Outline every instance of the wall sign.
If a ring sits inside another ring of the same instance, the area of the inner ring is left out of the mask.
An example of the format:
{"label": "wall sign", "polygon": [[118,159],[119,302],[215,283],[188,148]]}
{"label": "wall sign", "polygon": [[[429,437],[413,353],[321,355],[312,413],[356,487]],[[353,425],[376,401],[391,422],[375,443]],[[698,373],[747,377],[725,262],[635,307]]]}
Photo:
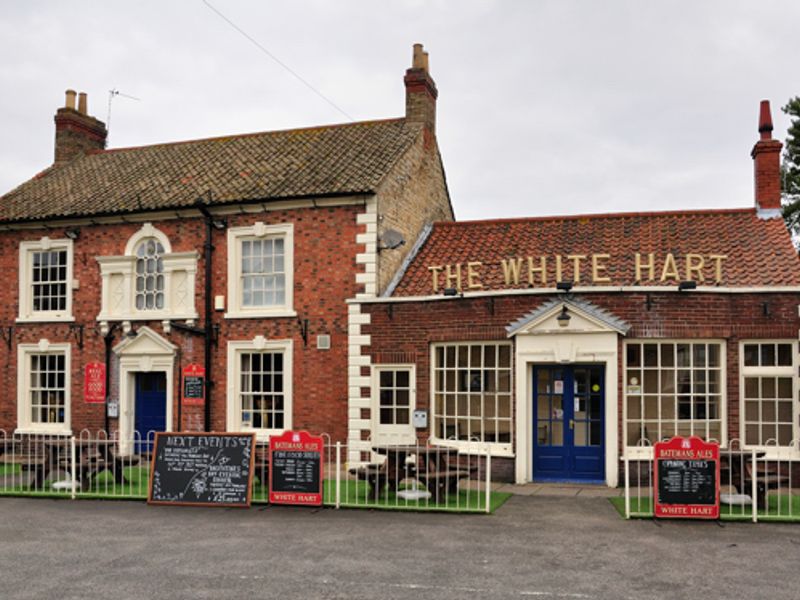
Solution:
{"label": "wall sign", "polygon": [[720,505],[719,491],[720,479],[719,444],[706,442],[695,436],[687,438],[673,437],[669,442],[657,442],[654,447],[654,463],[655,476],[654,480],[655,516],[663,518],[719,519]]}
{"label": "wall sign", "polygon": [[255,434],[231,433],[188,433],[158,432],[155,437],[153,457],[151,462],[148,503],[157,504],[246,507],[250,505],[254,459]]}
{"label": "wall sign", "polygon": [[322,436],[313,436],[304,431],[287,431],[281,435],[270,437],[269,503],[321,506],[323,487],[322,456],[324,446]]}
{"label": "wall sign", "polygon": [[205,381],[205,370],[203,366],[196,364],[190,364],[183,368],[183,401],[184,405],[203,405],[204,401]]}
{"label": "wall sign", "polygon": [[104,364],[99,362],[92,362],[85,365],[84,384],[84,403],[104,403],[106,395],[106,385],[105,381],[106,375],[106,369]]}

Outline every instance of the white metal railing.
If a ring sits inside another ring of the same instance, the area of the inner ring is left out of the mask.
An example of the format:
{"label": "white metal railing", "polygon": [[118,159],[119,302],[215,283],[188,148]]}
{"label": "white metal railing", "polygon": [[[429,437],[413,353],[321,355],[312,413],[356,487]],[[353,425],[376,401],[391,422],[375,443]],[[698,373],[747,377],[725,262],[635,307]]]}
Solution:
{"label": "white metal railing", "polygon": [[[491,453],[487,444],[473,443],[462,449],[447,448],[423,442],[405,445],[370,444],[365,451],[363,442],[356,451],[343,442],[333,442],[323,434],[323,501],[328,506],[471,512],[490,512],[492,504]],[[141,499],[147,498],[150,472],[150,464],[155,432],[121,439],[117,432],[84,430],[72,436],[10,433],[0,430],[0,495],[48,496]],[[266,443],[257,444],[252,498],[255,503],[268,503],[269,460]],[[347,459],[355,455],[363,456],[363,460],[350,464]]]}
{"label": "white metal railing", "polygon": [[[758,449],[743,449],[739,439],[731,439],[726,448],[720,448],[720,517],[726,519],[740,519],[754,522],[764,520],[800,521],[800,483],[797,476],[800,471],[800,464],[794,451],[795,445],[779,447],[775,440],[769,440],[765,447]],[[652,452],[648,458],[641,453],[631,453],[623,458],[625,486],[625,518],[640,517],[652,517],[654,513],[654,480]],[[646,447],[652,446],[649,440],[643,440],[640,445]]]}

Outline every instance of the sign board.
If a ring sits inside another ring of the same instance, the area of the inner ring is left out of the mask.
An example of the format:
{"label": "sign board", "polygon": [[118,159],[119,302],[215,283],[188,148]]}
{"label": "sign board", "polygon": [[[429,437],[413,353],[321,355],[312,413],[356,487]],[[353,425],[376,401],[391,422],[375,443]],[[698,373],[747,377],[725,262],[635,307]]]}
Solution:
{"label": "sign board", "polygon": [[212,433],[158,432],[156,434],[150,472],[148,503],[157,504],[246,507],[250,505],[251,497],[255,442],[255,433]]}
{"label": "sign board", "polygon": [[322,466],[323,440],[322,436],[313,436],[304,431],[287,431],[281,435],[270,437],[269,502],[276,504],[288,504],[318,506],[322,505],[323,479]]}
{"label": "sign board", "polygon": [[655,476],[654,480],[655,516],[665,518],[719,519],[720,501],[719,495],[720,477],[719,444],[706,442],[695,436],[687,438],[673,437],[669,442],[659,442],[654,445]]}
{"label": "sign board", "polygon": [[196,364],[189,364],[183,370],[183,401],[184,405],[203,405],[204,401],[205,377],[205,370],[203,366]]}
{"label": "sign board", "polygon": [[104,403],[106,395],[106,368],[104,364],[99,362],[92,362],[85,365],[84,384],[84,403]]}

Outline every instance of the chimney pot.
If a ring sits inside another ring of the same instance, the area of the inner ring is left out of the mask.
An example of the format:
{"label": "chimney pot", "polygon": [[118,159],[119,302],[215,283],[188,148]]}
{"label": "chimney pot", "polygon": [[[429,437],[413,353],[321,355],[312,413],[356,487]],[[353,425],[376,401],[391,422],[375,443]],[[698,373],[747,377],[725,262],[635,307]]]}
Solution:
{"label": "chimney pot", "polygon": [[762,100],[760,104],[759,126],[758,130],[761,135],[761,140],[767,140],[772,139],[771,133],[773,130],[773,125],[772,120],[769,100]]}
{"label": "chimney pot", "polygon": [[423,45],[420,43],[414,43],[413,48],[412,69],[424,69],[424,56]]}
{"label": "chimney pot", "polygon": [[76,105],[75,101],[76,99],[76,91],[69,89],[65,91],[66,96],[65,107],[74,110]]}
{"label": "chimney pot", "polygon": [[88,116],[87,101],[87,93],[81,92],[78,97],[78,111],[82,114]]}

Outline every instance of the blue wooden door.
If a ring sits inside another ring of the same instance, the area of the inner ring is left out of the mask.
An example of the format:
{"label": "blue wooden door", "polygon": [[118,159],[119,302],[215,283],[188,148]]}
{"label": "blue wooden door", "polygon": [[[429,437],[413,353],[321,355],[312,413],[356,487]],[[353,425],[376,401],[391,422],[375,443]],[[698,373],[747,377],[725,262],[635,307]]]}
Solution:
{"label": "blue wooden door", "polygon": [[535,480],[601,482],[605,480],[604,431],[604,367],[594,365],[571,365],[567,366],[535,366],[533,372],[533,412],[534,416],[533,465],[533,476]]}
{"label": "blue wooden door", "polygon": [[136,447],[136,452],[147,452],[151,450],[154,437],[151,432],[166,431],[166,374],[162,372],[152,372],[150,373],[137,373],[135,377],[136,381],[135,426],[137,442]]}

